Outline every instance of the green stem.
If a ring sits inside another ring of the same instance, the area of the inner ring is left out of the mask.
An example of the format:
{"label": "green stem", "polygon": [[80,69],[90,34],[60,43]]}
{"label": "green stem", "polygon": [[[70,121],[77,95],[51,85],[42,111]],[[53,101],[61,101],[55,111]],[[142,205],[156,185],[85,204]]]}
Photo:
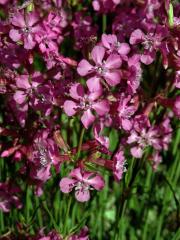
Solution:
{"label": "green stem", "polygon": [[2,211],[0,211],[0,230],[1,236],[2,234],[5,230],[4,219],[4,215]]}
{"label": "green stem", "polygon": [[107,25],[107,17],[104,13],[102,16],[102,32],[104,33],[106,31]]}
{"label": "green stem", "polygon": [[28,224],[30,219],[30,190],[28,184],[26,187],[26,203],[25,212],[26,220],[26,224]]}
{"label": "green stem", "polygon": [[43,226],[43,222],[41,210],[39,208],[39,204],[40,206],[39,202],[39,198],[37,197],[35,197],[36,208],[37,207],[38,208],[37,211],[37,216],[39,227],[42,228]]}
{"label": "green stem", "polygon": [[78,148],[77,155],[76,159],[79,159],[81,151],[82,144],[85,131],[85,128],[82,128],[79,141]]}
{"label": "green stem", "polygon": [[[161,213],[157,222],[158,222],[156,233],[155,240],[159,240],[161,233],[163,225],[164,217],[167,211],[167,205],[170,199],[172,193],[171,192],[169,188],[169,186],[167,186],[164,190],[165,196],[162,203],[162,208]],[[174,183],[174,175],[177,169],[176,166],[178,166],[179,162],[179,154],[177,153],[179,142],[180,130],[178,130],[173,146],[173,150],[172,152],[175,159],[172,166],[169,171],[168,173],[169,181],[173,183]],[[178,172],[177,173],[178,175]]]}
{"label": "green stem", "polygon": [[65,217],[65,221],[64,232],[66,236],[68,233],[68,222],[70,210],[72,199],[70,195],[68,202],[68,204]]}
{"label": "green stem", "polygon": [[[131,193],[131,191],[130,189],[133,185],[135,181],[138,174],[142,168],[144,164],[145,160],[145,159],[147,155],[145,154],[143,159],[141,161],[135,162],[136,160],[134,159],[132,160],[129,171],[128,172],[131,176],[126,178],[126,187],[125,184],[124,184],[122,196],[121,200],[121,204],[118,209],[116,220],[119,223],[116,225],[115,232],[115,238],[113,239],[117,240],[122,239],[122,236],[120,236],[121,232],[120,231],[120,227],[122,220],[123,216],[125,212],[128,201],[129,193]],[[136,162],[136,167],[135,165]],[[134,167],[134,172],[133,170]],[[127,192],[127,196],[126,194]]]}
{"label": "green stem", "polygon": [[55,220],[53,216],[49,210],[48,206],[47,205],[46,201],[42,201],[43,208],[45,209],[49,216],[53,225],[57,232],[59,232],[59,230],[58,225],[57,225]]}
{"label": "green stem", "polygon": [[[147,239],[148,225],[148,220],[149,212],[147,208],[145,208],[145,204],[144,202],[144,206],[145,212],[144,210],[145,222],[143,228],[142,240],[146,240]],[[147,165],[147,176],[145,184],[145,189],[149,189],[151,185],[151,182],[152,170],[151,166]]]}

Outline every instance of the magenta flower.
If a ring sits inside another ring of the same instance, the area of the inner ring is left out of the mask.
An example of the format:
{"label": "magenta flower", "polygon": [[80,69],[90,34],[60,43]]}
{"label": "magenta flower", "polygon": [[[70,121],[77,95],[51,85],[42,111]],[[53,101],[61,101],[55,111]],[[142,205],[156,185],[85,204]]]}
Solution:
{"label": "magenta flower", "polygon": [[130,47],[129,44],[125,43],[120,43],[118,40],[116,35],[112,34],[113,35],[109,34],[103,34],[101,40],[104,47],[108,49],[108,53],[118,53],[121,57],[123,60],[127,60],[128,59],[127,55],[130,51]]}
{"label": "magenta flower", "polygon": [[83,86],[78,83],[73,85],[70,89],[69,94],[74,100],[75,101],[70,100],[66,100],[64,103],[64,109],[65,113],[69,116],[73,116],[74,115],[78,112],[82,112],[81,120],[85,128],[87,128],[94,122],[95,118],[95,117],[92,112],[92,110],[95,110],[98,115],[101,116],[105,115],[109,110],[109,105],[108,100],[103,99],[99,99],[102,93],[101,91],[92,92],[90,91],[86,94],[85,94]]}
{"label": "magenta flower", "polygon": [[164,65],[166,61],[166,55],[168,52],[168,50],[166,42],[162,40],[164,40],[167,37],[168,33],[167,29],[158,25],[157,25],[155,29],[153,28],[147,29],[147,34],[144,33],[141,29],[137,29],[133,31],[130,37],[130,44],[134,45],[137,44],[141,43],[143,45],[144,49],[144,50],[141,56],[141,62],[148,65],[152,63],[154,60],[156,56],[156,53],[159,49],[163,55]]}
{"label": "magenta flower", "polygon": [[73,22],[72,23],[73,28],[74,32],[74,33],[76,48],[81,49],[87,47],[87,45],[92,43],[94,38],[96,38],[97,32],[97,28],[96,24],[95,26],[91,25],[93,24],[92,18],[89,16],[84,16],[82,12],[76,12],[74,18],[75,18]]}
{"label": "magenta flower", "polygon": [[45,168],[49,163],[54,165],[58,173],[60,165],[59,156],[59,151],[57,146],[53,139],[49,136],[50,134],[49,130],[45,129],[43,129],[37,133],[33,141],[33,145],[32,160],[34,163],[42,168]]}
{"label": "magenta flower", "polygon": [[159,165],[162,161],[162,158],[159,152],[158,151],[154,151],[156,152],[153,152],[152,157],[151,155],[150,160],[152,164],[153,170],[156,171]]}
{"label": "magenta flower", "polygon": [[120,181],[122,179],[123,175],[123,173],[127,171],[125,166],[126,162],[124,155],[124,153],[122,149],[119,149],[116,153],[113,158],[113,169],[114,179],[115,177],[116,181]]}
{"label": "magenta flower", "polygon": [[17,76],[15,80],[16,82],[17,89],[14,95],[13,96],[14,100],[19,104],[22,104],[28,102],[29,99],[31,99],[37,90],[37,88],[43,81],[43,79],[40,73],[36,72],[31,76],[27,75],[23,75]]}
{"label": "magenta flower", "polygon": [[57,38],[57,33],[53,32],[50,28],[45,28],[44,30],[37,33],[35,37],[36,40],[39,45],[39,47],[42,53],[47,53],[53,51],[58,52],[58,46],[56,42]]}
{"label": "magenta flower", "polygon": [[[77,70],[80,76],[85,76],[91,74],[98,77],[99,79],[102,78],[111,86],[114,86],[120,83],[121,75],[119,69],[122,63],[121,57],[117,54],[110,54],[105,61],[104,57],[105,59],[105,54],[106,52],[104,47],[100,46],[95,46],[92,51],[91,54],[92,59],[95,64],[95,66],[91,65],[88,61],[84,59],[80,61],[78,65]],[[92,77],[91,81],[91,85],[95,85],[94,80]]]}
{"label": "magenta flower", "polygon": [[0,4],[4,5],[8,3],[10,1],[8,0],[0,0]]}
{"label": "magenta flower", "polygon": [[174,83],[175,87],[180,89],[180,71],[176,71],[175,80],[175,81]]}
{"label": "magenta flower", "polygon": [[42,76],[39,72],[35,72],[31,75],[27,75],[27,74],[17,76],[15,80],[17,89],[15,89],[15,92],[13,96],[13,100],[17,103],[17,105],[21,112],[27,113],[27,112],[30,106],[31,107],[35,110],[41,111],[42,112],[47,116],[50,114],[51,110],[53,104],[55,104],[55,100],[52,95],[51,86],[50,84],[46,84]]}
{"label": "magenta flower", "polygon": [[89,230],[87,226],[83,227],[79,233],[71,236],[67,239],[69,240],[89,240],[89,233],[88,235],[89,231]]}
{"label": "magenta flower", "polygon": [[28,237],[28,240],[63,240],[63,237],[55,230],[50,231],[47,235],[44,233],[45,228],[41,228],[38,233],[37,236],[34,237],[29,239]]}
{"label": "magenta flower", "polygon": [[59,172],[60,168],[61,160],[58,147],[55,142],[50,136],[50,132],[47,128],[42,130],[38,131],[33,140],[33,144],[29,147],[27,156],[28,158],[28,162],[30,169],[30,178],[35,181],[36,185],[36,193],[37,195],[41,195],[43,191],[42,192],[42,187],[45,182],[51,177],[51,166],[54,166],[57,173]]}
{"label": "magenta flower", "polygon": [[99,191],[103,189],[105,183],[102,177],[96,173],[86,171],[78,167],[78,168],[72,170],[69,175],[71,178],[66,177],[62,178],[59,185],[62,192],[67,193],[71,192],[74,187],[75,189],[75,196],[77,200],[81,202],[85,202],[89,200],[90,198],[90,190],[91,190],[95,189]]}
{"label": "magenta flower", "polygon": [[127,141],[128,144],[132,144],[131,151],[132,156],[133,156],[137,158],[141,158],[144,150],[147,146],[149,146],[153,147],[156,151],[167,150],[172,137],[172,129],[170,124],[170,120],[168,117],[164,118],[161,124],[155,125],[156,126],[151,126],[146,116],[140,115],[139,115],[135,117],[133,124],[133,128],[131,131]]}
{"label": "magenta flower", "polygon": [[138,117],[137,115],[133,123],[133,128],[131,131],[127,141],[128,144],[132,144],[135,145],[131,147],[131,155],[137,158],[141,158],[143,154],[145,147],[150,146],[154,146],[157,150],[161,149],[159,142],[158,135],[158,130],[155,128],[150,126],[150,124],[146,116],[140,115]]}
{"label": "magenta flower", "polygon": [[173,111],[178,118],[180,119],[180,95],[176,97],[174,101],[173,107]]}
{"label": "magenta flower", "polygon": [[6,182],[4,183],[0,182],[0,209],[4,212],[9,212],[14,205],[17,208],[21,208],[22,206],[22,205],[17,195],[20,191],[21,190],[17,187],[13,186],[13,183],[11,182]]}
{"label": "magenta flower", "polygon": [[15,42],[17,42],[22,41],[25,49],[33,49],[35,46],[36,45],[35,36],[41,29],[40,25],[38,24],[39,18],[38,14],[35,12],[23,13],[19,12],[15,14],[11,20],[12,25],[17,28],[13,29],[11,29],[9,33],[10,38]]}
{"label": "magenta flower", "polygon": [[116,6],[117,5],[122,1],[120,0],[94,0],[92,3],[93,7],[95,11],[99,11],[103,12],[112,11]]}
{"label": "magenta flower", "polygon": [[126,95],[122,94],[119,99],[118,114],[119,124],[120,128],[123,128],[124,130],[129,131],[132,127],[132,122],[131,120],[132,114],[133,116],[137,109],[137,107],[135,105],[133,100],[130,95],[126,97],[124,96]]}
{"label": "magenta flower", "polygon": [[108,149],[109,147],[109,138],[105,136],[102,135],[102,130],[103,132],[104,125],[102,121],[98,122],[97,124],[95,124],[93,129],[94,137],[101,145]]}
{"label": "magenta flower", "polygon": [[128,70],[125,75],[124,77],[127,79],[128,91],[128,93],[133,94],[135,94],[137,91],[139,87],[141,78],[142,76],[142,70],[140,62],[140,55],[136,54],[134,55],[128,59]]}

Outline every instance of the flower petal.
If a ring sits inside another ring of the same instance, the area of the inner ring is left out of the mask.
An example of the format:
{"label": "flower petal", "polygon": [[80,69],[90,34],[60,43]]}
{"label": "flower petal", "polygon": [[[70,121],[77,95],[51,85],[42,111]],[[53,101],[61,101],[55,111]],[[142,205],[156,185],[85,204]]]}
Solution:
{"label": "flower petal", "polygon": [[128,119],[122,119],[121,122],[122,126],[124,130],[128,131],[132,128],[132,124],[130,120]]}
{"label": "flower petal", "polygon": [[82,85],[78,83],[74,84],[73,84],[70,89],[69,92],[71,97],[77,100],[80,100],[84,95],[84,89]]}
{"label": "flower petal", "polygon": [[118,53],[121,55],[126,55],[130,52],[130,48],[129,44],[125,43],[120,43],[120,46],[118,48]]}
{"label": "flower petal", "polygon": [[[102,190],[104,188],[105,182],[102,176],[98,175],[95,175],[93,178],[94,173],[91,174],[93,175],[88,176],[88,179],[87,177],[85,182],[87,183],[97,190]],[[84,177],[85,179],[85,176]]]}
{"label": "flower petal", "polygon": [[105,48],[100,46],[95,46],[92,51],[91,54],[91,56],[93,60],[96,64],[102,65],[102,61],[104,57],[105,53]]}
{"label": "flower petal", "polygon": [[102,93],[102,86],[100,82],[100,78],[96,77],[91,77],[93,78],[89,78],[86,83],[90,92],[96,92],[101,91]]}
{"label": "flower petal", "polygon": [[143,41],[145,37],[145,34],[139,29],[134,30],[131,34],[130,39],[130,41],[129,39],[130,44],[135,45],[133,44],[137,44]]}
{"label": "flower petal", "polygon": [[67,99],[64,103],[64,106],[63,107],[65,112],[68,116],[72,116],[76,114],[76,111],[77,105],[74,101],[68,100]]}
{"label": "flower petal", "polygon": [[26,14],[26,19],[27,25],[31,27],[32,26],[36,23],[37,23],[39,19],[39,15],[35,12],[30,12]]}
{"label": "flower petal", "polygon": [[33,49],[35,47],[36,43],[33,39],[32,35],[30,34],[28,34],[28,35],[24,37],[24,48],[27,49]]}
{"label": "flower petal", "polygon": [[123,175],[124,169],[124,165],[125,161],[124,152],[120,149],[115,155],[113,159],[113,173],[116,180],[119,181],[121,180]]}
{"label": "flower petal", "polygon": [[25,20],[23,14],[22,15],[19,11],[18,13],[14,15],[11,21],[14,26],[19,27],[21,28],[26,27]]}
{"label": "flower petal", "polygon": [[92,106],[94,110],[98,113],[98,115],[102,116],[109,112],[109,108],[110,109],[108,100],[102,100],[100,101],[99,101],[93,104],[93,106]]}
{"label": "flower petal", "polygon": [[151,64],[154,60],[155,58],[156,52],[154,51],[150,52],[144,52],[144,54],[142,54],[140,59],[142,63],[146,64],[147,65]]}
{"label": "flower petal", "polygon": [[95,138],[100,144],[108,149],[109,147],[109,138],[106,136],[101,135],[101,133],[103,129],[104,126],[102,122],[95,124],[94,128],[93,129],[94,136]]}
{"label": "flower petal", "polygon": [[19,41],[20,40],[22,35],[19,33],[19,30],[13,29],[11,29],[9,33],[9,37],[15,42]]}
{"label": "flower petal", "polygon": [[81,167],[80,169],[79,167],[74,169],[70,172],[69,176],[76,179],[80,181],[83,181],[82,173],[81,172]]}
{"label": "flower petal", "polygon": [[22,89],[26,89],[24,90],[31,88],[31,86],[29,82],[29,76],[27,75],[22,75],[18,77],[16,77],[15,81],[16,79],[16,84],[18,88]]}
{"label": "flower petal", "polygon": [[62,178],[59,184],[60,190],[65,193],[67,193],[71,192],[73,187],[74,187],[74,185],[76,182],[76,180],[65,177],[63,178]]}
{"label": "flower petal", "polygon": [[19,104],[20,104],[24,103],[26,99],[26,95],[24,91],[16,91],[14,95],[13,96],[14,100]]}
{"label": "flower petal", "polygon": [[137,146],[136,147],[132,147],[130,151],[131,151],[132,156],[134,156],[136,158],[141,158],[143,154],[143,152],[142,148],[141,148]]}
{"label": "flower petal", "polygon": [[120,83],[121,77],[121,73],[118,71],[109,71],[105,73],[104,76],[105,79],[107,83],[111,86],[115,86]]}
{"label": "flower petal", "polygon": [[90,109],[86,110],[88,111],[85,111],[81,118],[81,120],[85,128],[88,129],[89,126],[94,122],[95,118],[95,117],[92,113]]}
{"label": "flower petal", "polygon": [[113,69],[118,68],[121,66],[122,62],[122,61],[119,55],[115,54],[111,54],[107,59],[105,63],[105,67],[109,69]]}
{"label": "flower petal", "polygon": [[75,195],[76,199],[80,202],[85,202],[89,200],[90,198],[90,194],[89,190],[83,190],[83,188],[75,192]]}
{"label": "flower petal", "polygon": [[111,47],[109,41],[109,35],[105,34],[102,34],[101,40],[104,47],[107,47],[105,48],[110,49]]}
{"label": "flower petal", "polygon": [[77,71],[80,76],[85,76],[89,74],[93,70],[93,66],[86,60],[84,59],[80,61],[77,67]]}

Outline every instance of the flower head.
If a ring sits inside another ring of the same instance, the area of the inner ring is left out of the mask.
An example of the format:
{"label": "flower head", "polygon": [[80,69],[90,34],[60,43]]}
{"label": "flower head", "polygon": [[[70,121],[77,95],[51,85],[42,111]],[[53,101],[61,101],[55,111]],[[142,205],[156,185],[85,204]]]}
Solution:
{"label": "flower head", "polygon": [[69,94],[73,100],[66,100],[64,103],[64,109],[65,113],[69,116],[73,116],[74,115],[78,112],[82,113],[81,120],[85,128],[87,128],[94,122],[95,118],[95,117],[92,112],[92,110],[96,110],[94,111],[100,116],[102,116],[106,114],[109,110],[109,105],[108,100],[104,99],[100,99],[100,97],[102,93],[102,91],[98,91],[94,92],[90,91],[86,94],[82,85],[78,83],[77,84],[73,84],[70,89]]}
{"label": "flower head", "polygon": [[72,170],[69,175],[70,177],[71,178],[66,177],[62,178],[59,185],[62,192],[67,193],[71,192],[74,187],[75,189],[75,196],[77,200],[81,202],[85,202],[89,200],[90,198],[90,190],[91,190],[95,189],[99,191],[103,189],[105,183],[102,177],[96,173],[86,171],[78,167],[78,168]]}
{"label": "flower head", "polygon": [[14,28],[10,30],[9,35],[11,39],[15,42],[22,41],[25,49],[33,49],[35,46],[36,45],[35,36],[37,32],[41,31],[41,28],[39,24],[38,25],[39,18],[38,14],[35,12],[31,12],[27,13],[23,12],[19,12],[15,14],[11,20],[11,22]]}
{"label": "flower head", "polygon": [[[106,59],[105,57],[106,51],[104,47],[100,46],[95,46],[92,51],[91,54],[92,59],[95,65],[91,65],[88,61],[84,59],[79,62],[77,69],[79,75],[84,76],[91,74],[99,79],[101,78],[105,80],[110,86],[114,86],[120,83],[121,75],[119,69],[122,63],[121,57],[117,54],[110,54]],[[94,78],[91,78],[91,81],[89,80],[91,84],[92,85],[97,83],[94,83]]]}

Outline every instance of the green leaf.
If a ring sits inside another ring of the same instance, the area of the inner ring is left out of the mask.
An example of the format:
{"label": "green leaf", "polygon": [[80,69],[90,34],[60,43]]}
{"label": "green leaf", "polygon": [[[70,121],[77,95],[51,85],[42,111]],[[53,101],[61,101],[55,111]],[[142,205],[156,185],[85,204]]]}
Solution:
{"label": "green leaf", "polygon": [[168,18],[169,26],[172,27],[173,27],[174,23],[174,17],[173,10],[173,6],[171,2],[169,5]]}
{"label": "green leaf", "polygon": [[119,138],[118,131],[114,129],[112,129],[109,136],[110,142],[110,148],[109,146],[110,151],[114,151],[116,148],[119,142]]}

